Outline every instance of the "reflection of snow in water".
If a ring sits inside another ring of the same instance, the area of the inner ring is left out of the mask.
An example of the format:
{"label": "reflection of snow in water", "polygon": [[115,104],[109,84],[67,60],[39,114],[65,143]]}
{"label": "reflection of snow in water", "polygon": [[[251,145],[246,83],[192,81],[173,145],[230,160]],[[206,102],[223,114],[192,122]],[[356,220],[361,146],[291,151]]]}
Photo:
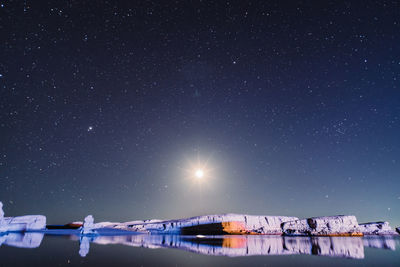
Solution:
{"label": "reflection of snow in water", "polygon": [[[142,234],[138,235],[121,235],[117,236],[85,235],[71,236],[72,239],[80,241],[79,255],[85,257],[89,252],[91,242],[102,245],[119,244],[136,247],[155,248],[175,248],[200,254],[209,255],[234,257],[239,256],[266,255],[290,255],[301,254],[360,259],[364,259],[364,247],[368,247],[393,250],[396,250],[396,239],[390,236],[350,237],[298,237],[276,236],[233,235],[223,236],[207,236],[157,235]],[[44,235],[41,233],[28,232],[24,233],[5,233],[0,236],[0,246],[4,245],[22,248],[35,248],[40,246]]]}
{"label": "reflection of snow in water", "polygon": [[35,248],[39,247],[42,241],[44,235],[41,233],[28,232],[26,233],[19,233],[21,232],[16,233],[10,232],[11,233],[6,233],[2,235],[0,235],[0,247],[3,243],[5,245],[22,248]]}
{"label": "reflection of snow in water", "polygon": [[389,236],[382,236],[378,237],[364,237],[363,242],[365,247],[378,248],[383,249],[396,250],[396,240],[393,238]]}
{"label": "reflection of snow in water", "polygon": [[80,247],[79,254],[81,257],[85,257],[89,252],[90,246],[90,242],[89,237],[85,236],[81,236],[80,241]]}
{"label": "reflection of snow in water", "polygon": [[176,248],[201,254],[227,256],[232,257],[241,256],[264,255],[285,255],[302,254],[359,259],[364,258],[364,246],[394,250],[396,245],[394,238],[369,237],[367,241],[360,237],[295,237],[273,236],[248,236],[244,235],[238,236],[190,236],[168,235],[132,235],[128,236],[98,236],[94,238],[93,242],[97,244],[120,244],[137,247],[156,248]]}

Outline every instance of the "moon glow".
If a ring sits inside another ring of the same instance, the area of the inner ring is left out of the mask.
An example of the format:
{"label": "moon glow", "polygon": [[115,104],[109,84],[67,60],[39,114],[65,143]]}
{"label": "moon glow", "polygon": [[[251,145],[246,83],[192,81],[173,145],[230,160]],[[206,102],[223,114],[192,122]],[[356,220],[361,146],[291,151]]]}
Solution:
{"label": "moon glow", "polygon": [[201,169],[197,169],[195,173],[196,178],[200,179],[204,177],[204,171]]}

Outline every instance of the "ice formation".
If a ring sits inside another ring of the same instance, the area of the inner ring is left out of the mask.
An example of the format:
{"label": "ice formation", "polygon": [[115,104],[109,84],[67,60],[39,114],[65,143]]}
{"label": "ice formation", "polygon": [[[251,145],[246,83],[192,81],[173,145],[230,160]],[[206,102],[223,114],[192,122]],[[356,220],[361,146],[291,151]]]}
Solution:
{"label": "ice formation", "polygon": [[396,231],[393,230],[390,226],[388,222],[371,222],[367,223],[363,223],[359,224],[361,232],[365,235],[397,235]]}
{"label": "ice formation", "polygon": [[356,218],[355,216],[350,216],[338,215],[340,216],[316,217],[291,221],[283,223],[282,228],[284,234],[289,235],[297,235],[334,236],[361,236],[362,234]]}
{"label": "ice formation", "polygon": [[139,221],[134,221],[123,223],[108,223],[107,227],[112,227],[112,228],[139,232],[163,234],[182,234],[186,235],[211,234],[263,234],[282,235],[281,223],[299,219],[297,217],[275,216],[261,216],[234,214],[223,214],[221,215],[213,215],[199,216],[185,219],[175,220],[169,220],[163,221],[159,220]]}
{"label": "ice formation", "polygon": [[0,200],[0,223],[4,218],[3,204]]}
{"label": "ice formation", "polygon": [[234,214],[222,214],[220,215],[208,215],[176,220],[155,220],[133,221],[122,223],[103,222],[94,224],[90,229],[96,229],[100,234],[112,231],[127,231],[139,233],[162,234],[201,235],[223,235],[227,234],[246,235],[258,234],[265,235],[299,235],[322,236],[362,236],[363,234],[370,235],[398,235],[392,230],[387,222],[379,222],[362,224],[358,224],[356,217],[351,215],[347,216],[342,215],[301,219],[295,217],[277,216],[261,216]]}
{"label": "ice formation", "polygon": [[[94,223],[93,215],[88,215],[85,219],[83,223],[79,222],[71,223],[63,226],[55,225],[49,225],[46,229],[46,217],[41,215],[30,215],[14,217],[4,217],[3,204],[4,203],[0,202],[0,232],[39,231],[45,231],[46,233],[59,234],[74,230],[81,235],[103,235],[135,233],[193,235],[298,235],[321,236],[350,236],[375,235],[398,235],[390,226],[388,222],[379,222],[365,223],[359,225],[355,216],[347,216],[341,215],[337,216],[315,217],[304,219],[298,219],[297,217],[277,216],[261,216],[238,214],[227,214],[207,215],[175,220],[153,220],[131,221],[123,223],[115,222],[106,222]],[[396,228],[396,232],[400,232],[400,228]]]}
{"label": "ice formation", "polygon": [[0,201],[0,232],[8,232],[29,231],[33,231],[42,230],[46,228],[46,217],[42,215],[29,215],[14,217],[4,217],[3,205]]}
{"label": "ice formation", "polygon": [[84,235],[90,235],[97,234],[97,231],[94,229],[96,228],[94,224],[94,219],[92,215],[89,215],[85,217],[83,225],[81,228],[81,234]]}

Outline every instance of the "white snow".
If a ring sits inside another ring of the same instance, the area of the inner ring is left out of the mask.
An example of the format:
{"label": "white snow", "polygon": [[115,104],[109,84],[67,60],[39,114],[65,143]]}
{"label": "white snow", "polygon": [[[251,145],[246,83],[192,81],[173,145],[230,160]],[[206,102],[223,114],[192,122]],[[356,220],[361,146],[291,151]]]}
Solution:
{"label": "white snow", "polygon": [[164,220],[166,221],[158,220],[136,221],[121,223],[108,223],[108,227],[112,227],[118,229],[128,230],[132,231],[152,233],[160,233],[179,234],[183,227],[187,227],[208,224],[227,222],[238,222],[242,224],[247,231],[262,234],[282,234],[281,225],[284,222],[295,220],[299,220],[297,217],[275,216],[260,216],[236,214],[222,214],[218,215],[208,215],[176,220]]}
{"label": "white snow", "polygon": [[0,232],[7,232],[26,231],[30,231],[41,230],[45,229],[46,225],[46,217],[41,215],[25,215],[27,216],[9,217],[4,217],[4,218],[0,223]]}
{"label": "white snow", "polygon": [[5,232],[30,231],[41,230],[45,229],[46,225],[46,217],[42,215],[29,215],[14,217],[4,217],[3,205],[1,201],[0,203],[0,233]]}
{"label": "white snow", "polygon": [[366,235],[398,235],[398,233],[391,228],[388,222],[368,222],[370,223],[365,223],[359,224],[361,232]]}
{"label": "white snow", "polygon": [[[97,234],[96,228],[94,223],[94,219],[92,215],[89,215],[85,217],[83,225],[81,228],[81,234],[84,235],[92,235]],[[98,225],[102,227],[104,226],[100,225]]]}
{"label": "white snow", "polygon": [[356,216],[350,216],[338,215],[340,216],[316,217],[310,218],[292,221],[283,223],[282,228],[284,233],[288,235],[343,235],[360,234],[360,228],[357,221]]}
{"label": "white snow", "polygon": [[1,221],[4,217],[3,204],[0,200],[0,223]]}

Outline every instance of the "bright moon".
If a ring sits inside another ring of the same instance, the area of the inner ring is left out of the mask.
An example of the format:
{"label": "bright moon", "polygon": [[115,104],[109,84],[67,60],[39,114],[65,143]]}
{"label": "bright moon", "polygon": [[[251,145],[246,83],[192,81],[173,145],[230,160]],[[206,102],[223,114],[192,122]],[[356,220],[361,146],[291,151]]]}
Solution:
{"label": "bright moon", "polygon": [[204,176],[204,174],[203,170],[199,169],[197,171],[196,169],[195,176],[200,179]]}

